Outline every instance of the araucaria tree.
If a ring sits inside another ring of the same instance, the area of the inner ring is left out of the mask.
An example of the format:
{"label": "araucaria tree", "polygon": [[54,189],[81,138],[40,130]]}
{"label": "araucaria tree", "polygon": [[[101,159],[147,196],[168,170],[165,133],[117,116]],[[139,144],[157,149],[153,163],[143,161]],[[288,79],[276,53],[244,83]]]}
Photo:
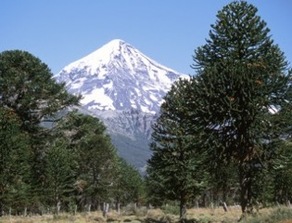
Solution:
{"label": "araucaria tree", "polygon": [[190,103],[192,107],[191,120],[196,120],[193,128],[201,132],[202,145],[212,137],[213,142],[208,149],[212,153],[217,153],[221,160],[233,162],[238,168],[240,192],[240,202],[243,213],[251,211],[253,201],[258,196],[253,192],[259,190],[255,188],[256,175],[264,169],[268,160],[272,158],[279,141],[285,139],[285,125],[287,118],[291,118],[291,113],[286,113],[291,107],[292,98],[291,93],[291,78],[284,55],[276,44],[272,40],[265,22],[257,14],[257,9],[253,6],[244,1],[235,1],[224,7],[217,15],[217,21],[212,27],[206,44],[195,50],[193,67],[198,74],[193,78],[193,88],[192,93],[194,100]]}
{"label": "araucaria tree", "polygon": [[[53,75],[48,66],[39,59],[28,52],[16,50],[6,51],[0,53],[0,106],[1,110],[0,125],[0,130],[1,140],[3,143],[0,156],[6,159],[13,158],[16,163],[21,161],[17,161],[19,157],[26,158],[26,163],[30,164],[30,172],[25,174],[30,176],[29,182],[32,189],[31,192],[41,191],[44,184],[44,153],[45,147],[48,142],[48,129],[40,126],[41,122],[48,117],[52,118],[55,113],[69,106],[78,104],[79,98],[68,93],[65,88],[65,84],[59,84],[53,79]],[[33,197],[38,197],[37,193],[31,193],[30,200],[31,204],[37,202],[38,198],[32,202]],[[22,139],[25,135],[25,149],[20,150],[24,146]],[[9,188],[13,189],[16,185],[12,185],[10,181]],[[15,190],[17,194],[21,195],[19,190]],[[27,152],[25,156],[21,155],[25,151]],[[23,176],[20,180],[25,183]],[[12,114],[7,117],[6,113]],[[11,155],[17,152],[17,155]],[[5,161],[0,164],[4,165]]]}
{"label": "araucaria tree", "polygon": [[5,51],[0,54],[0,106],[12,109],[22,122],[20,127],[28,132],[32,132],[36,130],[43,119],[71,105],[77,105],[79,98],[68,93],[65,88],[65,84],[57,84],[53,78],[53,75],[48,66],[39,59],[28,52],[17,50],[10,51]]}
{"label": "araucaria tree", "polygon": [[[62,150],[66,159],[61,166],[65,171],[61,171],[69,177],[70,175],[68,171],[73,168],[74,171],[75,179],[74,186],[78,196],[77,202],[82,209],[86,205],[96,210],[101,202],[106,202],[113,197],[113,188],[116,179],[117,157],[116,150],[112,144],[110,138],[106,132],[106,128],[102,122],[97,118],[79,113],[76,110],[65,115],[55,128],[55,138],[53,148],[59,150]],[[67,181],[65,182],[62,176],[59,180],[54,174],[53,177],[58,184],[64,186],[64,188],[72,186],[72,183]],[[74,162],[75,167],[71,164],[72,168],[64,169],[70,153],[73,164]],[[59,161],[62,158],[60,153],[58,157]],[[61,147],[58,149],[58,145],[61,141]],[[52,164],[56,164],[55,160]],[[62,193],[66,192],[64,189]],[[52,171],[50,171],[50,176]]]}
{"label": "araucaria tree", "polygon": [[[237,168],[238,182],[240,193],[239,198],[243,214],[252,211],[253,204],[257,199],[262,198],[264,192],[267,188],[260,185],[268,165],[277,165],[275,161],[279,156],[280,148],[289,137],[291,133],[291,112],[292,104],[291,73],[283,53],[271,38],[266,24],[257,14],[257,9],[253,6],[244,1],[235,1],[224,7],[217,15],[217,21],[212,27],[206,44],[195,50],[193,67],[197,74],[188,80],[181,80],[174,84],[170,92],[166,96],[158,119],[153,128],[152,142],[151,147],[154,156],[149,160],[148,175],[148,182],[151,193],[161,198],[179,200],[181,204],[181,219],[185,203],[206,183],[209,188],[217,187],[223,190],[234,181],[234,168]],[[232,182],[223,182],[218,180],[225,171],[232,171]]]}
{"label": "araucaria tree", "polygon": [[[27,212],[39,212],[47,208],[54,208],[57,214],[60,209],[65,210],[82,210],[86,204],[88,211],[91,207],[97,209],[100,202],[108,202],[116,199],[120,202],[136,201],[141,197],[142,181],[137,171],[124,163],[120,160],[103,123],[98,119],[91,116],[69,111],[68,107],[78,105],[79,97],[71,95],[66,91],[65,84],[57,84],[49,68],[36,57],[25,51],[15,50],[0,52],[0,215],[7,213],[18,214],[21,210],[26,216]],[[44,126],[50,121],[50,128]]]}
{"label": "araucaria tree", "polygon": [[29,195],[27,194],[28,190],[29,162],[28,163],[29,154],[27,141],[27,135],[20,131],[19,124],[20,120],[11,109],[0,107],[0,176],[0,216],[8,210],[8,204],[10,208],[19,208],[27,205],[26,202]]}
{"label": "araucaria tree", "polygon": [[188,123],[189,111],[188,113],[187,103],[189,95],[190,85],[188,80],[179,80],[165,97],[165,102],[162,104],[159,118],[153,126],[152,142],[150,146],[153,153],[152,158],[148,161],[147,178],[147,182],[150,196],[152,196],[152,202],[162,202],[166,200],[180,201],[180,218],[182,222],[186,217],[186,208],[187,202],[194,198],[200,191],[203,187],[205,182],[204,169],[202,165],[204,160],[204,153],[199,153],[196,149],[196,138]]}

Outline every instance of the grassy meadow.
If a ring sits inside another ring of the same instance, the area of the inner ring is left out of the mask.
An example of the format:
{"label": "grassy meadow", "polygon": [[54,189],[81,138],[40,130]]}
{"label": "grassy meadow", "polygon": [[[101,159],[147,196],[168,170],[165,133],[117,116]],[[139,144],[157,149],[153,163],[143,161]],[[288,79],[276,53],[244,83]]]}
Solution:
{"label": "grassy meadow", "polygon": [[[39,215],[23,217],[25,216],[4,216],[0,218],[0,223],[48,223],[52,222],[57,223],[81,223],[98,222],[102,223],[109,222],[116,223],[114,222],[124,223],[122,222],[135,223],[174,223],[179,221],[178,215],[172,212],[171,208],[162,210],[160,209],[152,209],[148,210],[144,208],[128,211],[123,211],[120,215],[114,211],[109,212],[106,218],[102,216],[102,212],[78,213],[75,215],[67,213],[62,213],[58,215]],[[188,209],[187,214],[187,223],[231,223],[238,222],[241,215],[241,210],[237,207],[230,207],[227,213],[221,208],[202,208]],[[292,209],[285,207],[279,207],[275,208],[266,208],[262,209],[258,212],[243,219],[239,222],[246,223],[292,223]]]}

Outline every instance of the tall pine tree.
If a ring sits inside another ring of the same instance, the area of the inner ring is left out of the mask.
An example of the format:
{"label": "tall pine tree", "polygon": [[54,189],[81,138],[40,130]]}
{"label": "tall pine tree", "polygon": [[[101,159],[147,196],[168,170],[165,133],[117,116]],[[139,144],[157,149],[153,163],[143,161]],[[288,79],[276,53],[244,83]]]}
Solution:
{"label": "tall pine tree", "polygon": [[29,203],[29,174],[30,170],[29,163],[29,159],[30,153],[28,149],[28,138],[25,133],[21,132],[20,127],[21,123],[20,120],[14,112],[13,110],[6,108],[1,107],[0,110],[0,179],[0,217],[6,210],[6,212],[11,208],[15,210],[25,209]]}
{"label": "tall pine tree", "polygon": [[118,160],[116,150],[112,144],[110,138],[107,134],[104,124],[97,118],[79,113],[76,110],[65,115],[63,118],[54,129],[56,136],[66,141],[66,149],[74,154],[74,162],[76,166],[75,170],[75,188],[78,193],[78,201],[81,208],[87,207],[91,207],[97,209],[100,203],[109,201],[110,198],[113,198],[113,188]]}
{"label": "tall pine tree", "polygon": [[116,204],[116,209],[119,213],[120,209],[120,205],[125,205],[131,202],[133,202],[137,204],[143,199],[143,185],[143,181],[142,177],[138,171],[134,167],[127,163],[124,159],[120,158],[118,160],[118,165],[116,169],[117,173],[115,174],[116,176],[113,183],[114,191],[114,196]]}
{"label": "tall pine tree", "polygon": [[44,159],[45,163],[45,188],[43,189],[43,193],[45,196],[44,202],[51,207],[56,207],[56,213],[58,213],[58,206],[66,207],[70,201],[74,200],[74,184],[76,180],[76,162],[74,162],[74,154],[71,149],[67,149],[68,143],[65,139],[56,137],[47,152]]}
{"label": "tall pine tree", "polygon": [[235,1],[225,6],[217,15],[217,21],[212,27],[206,44],[200,47],[195,51],[193,67],[196,69],[197,75],[194,79],[193,90],[196,100],[192,102],[193,112],[193,120],[197,120],[194,129],[200,129],[204,136],[204,143],[210,139],[217,144],[208,148],[221,159],[234,162],[238,168],[240,191],[240,201],[243,213],[252,209],[252,202],[258,196],[253,189],[258,171],[262,171],[267,160],[271,159],[278,141],[285,135],[285,123],[288,114],[283,115],[283,111],[288,107],[291,107],[291,78],[284,55],[271,38],[266,24],[257,14],[257,9],[252,5],[244,1]]}
{"label": "tall pine tree", "polygon": [[187,105],[189,95],[190,85],[188,80],[180,80],[173,85],[171,90],[165,97],[165,102],[162,104],[160,114],[156,122],[153,126],[152,142],[150,146],[153,153],[152,157],[148,162],[147,177],[147,181],[149,193],[152,197],[154,202],[168,200],[180,201],[180,219],[183,220],[186,218],[186,206],[188,201],[196,196],[204,186],[206,178],[205,178],[203,165],[204,161],[204,153],[198,153],[196,142],[196,137],[193,133],[188,124],[189,118],[189,110]]}
{"label": "tall pine tree", "polygon": [[31,170],[31,183],[34,188],[34,193],[30,196],[35,197],[35,203],[38,207],[38,197],[42,191],[44,184],[44,159],[45,149],[48,137],[48,129],[41,127],[40,124],[46,118],[54,116],[55,113],[69,106],[78,104],[79,97],[71,95],[66,91],[65,84],[59,84],[53,79],[53,75],[48,66],[39,59],[28,52],[19,50],[5,51],[0,53],[0,107],[11,109],[20,121],[19,125],[21,131],[26,133],[29,137],[30,158]]}

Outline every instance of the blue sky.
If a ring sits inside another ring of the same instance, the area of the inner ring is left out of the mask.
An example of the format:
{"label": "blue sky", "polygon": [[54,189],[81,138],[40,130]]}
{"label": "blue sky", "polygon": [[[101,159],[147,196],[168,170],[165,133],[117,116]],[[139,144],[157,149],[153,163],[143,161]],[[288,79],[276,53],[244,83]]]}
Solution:
{"label": "blue sky", "polygon": [[[231,1],[222,0],[114,0],[0,0],[0,51],[16,49],[26,50],[38,57],[50,67],[53,73],[57,73],[66,65],[92,52],[113,39],[122,39],[138,49],[151,58],[164,65],[183,73],[194,75],[194,71],[189,67],[192,63],[192,56],[195,49],[205,43],[211,24],[215,23],[218,10]],[[247,2],[254,4],[259,9],[258,13],[270,29],[272,37],[286,55],[288,61],[292,63],[292,0],[251,0]]]}

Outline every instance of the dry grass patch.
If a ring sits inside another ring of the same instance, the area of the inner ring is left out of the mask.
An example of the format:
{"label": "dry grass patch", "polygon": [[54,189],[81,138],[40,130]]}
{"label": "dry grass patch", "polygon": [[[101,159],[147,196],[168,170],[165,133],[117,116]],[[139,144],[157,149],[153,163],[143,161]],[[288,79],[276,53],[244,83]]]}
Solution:
{"label": "dry grass patch", "polygon": [[235,222],[240,218],[241,214],[241,209],[239,208],[231,208],[226,212],[221,208],[196,208],[192,209],[187,210],[187,218],[190,219],[195,219],[200,222],[210,222],[215,223],[220,222]]}
{"label": "dry grass patch", "polygon": [[146,215],[146,218],[158,219],[166,215],[164,213],[161,209],[149,209]]}
{"label": "dry grass patch", "polygon": [[155,223],[162,222],[160,223],[178,222],[179,218],[177,215],[170,214],[166,214],[160,209],[149,209],[145,217],[145,222],[148,223],[157,222]]}
{"label": "dry grass patch", "polygon": [[[242,215],[240,207],[229,207],[227,212],[224,211],[223,208],[199,208],[189,209],[187,212],[187,219],[194,219],[198,221],[196,222],[209,223],[207,222],[216,223],[233,223],[238,221]],[[254,217],[258,218],[265,217],[271,215],[272,212],[275,211],[275,208],[265,208],[260,210],[260,211],[248,216],[240,222],[246,223],[251,222]]]}
{"label": "dry grass patch", "polygon": [[75,215],[64,213],[65,214],[62,213],[58,215],[44,215],[40,216],[40,215],[24,217],[22,216],[14,216],[8,217],[10,216],[5,216],[0,218],[0,223],[88,223],[92,222],[99,223],[97,222],[103,223],[107,220],[103,218],[101,212],[93,212],[91,213],[80,213]]}
{"label": "dry grass patch", "polygon": [[[79,213],[75,215],[73,215],[66,213],[56,216],[52,215],[34,216],[29,217],[15,216],[12,217],[6,216],[0,218],[0,223],[92,223],[134,223],[177,223],[179,220],[179,215],[169,214],[160,209],[150,209],[141,216],[141,212],[137,215],[132,214],[128,215],[119,214],[114,211],[108,213],[107,218],[102,217],[102,212]],[[221,208],[200,208],[188,209],[187,214],[188,223],[233,223],[237,222],[241,215],[241,209],[236,207],[230,207],[227,213]],[[292,209],[284,208],[266,208],[259,211],[260,212],[242,219],[241,223],[259,223],[263,222],[267,223],[292,223],[292,220],[282,220],[285,219],[289,219],[290,215],[292,218]]]}

